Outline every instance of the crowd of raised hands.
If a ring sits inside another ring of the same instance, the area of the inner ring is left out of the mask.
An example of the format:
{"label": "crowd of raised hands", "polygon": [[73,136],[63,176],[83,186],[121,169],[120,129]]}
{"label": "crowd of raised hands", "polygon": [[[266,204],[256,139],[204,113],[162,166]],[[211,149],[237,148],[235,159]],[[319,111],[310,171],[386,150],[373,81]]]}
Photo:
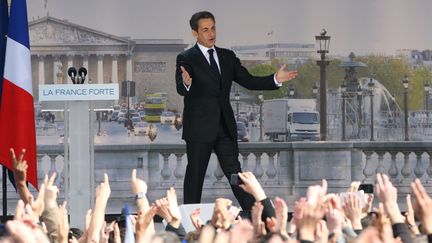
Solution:
{"label": "crowd of raised hands", "polygon": [[[111,192],[108,175],[104,173],[104,180],[96,188],[94,207],[87,212],[84,229],[69,228],[67,206],[66,201],[59,205],[57,201],[59,190],[55,184],[56,174],[46,176],[36,198],[31,194],[26,185],[27,162],[22,160],[25,152],[21,150],[18,159],[12,149],[11,156],[17,188],[21,198],[17,204],[13,220],[7,221],[5,229],[0,238],[0,242],[62,242],[112,242],[116,243],[131,242],[184,242],[217,243],[230,242],[234,243],[255,242],[380,242],[386,243],[401,242],[432,242],[432,200],[418,178],[411,185],[411,194],[406,194],[406,210],[403,215],[399,207],[397,190],[386,174],[377,174],[375,187],[376,195],[374,208],[374,194],[357,194],[360,183],[354,181],[342,195],[327,192],[327,183],[324,179],[320,185],[314,185],[309,187],[305,196],[298,199],[292,206],[292,219],[288,221],[288,206],[282,196],[272,199],[268,198],[256,177],[250,172],[238,173],[243,184],[239,186],[254,197],[256,201],[251,211],[250,218],[239,217],[240,208],[233,206],[231,200],[223,198],[216,199],[211,219],[204,223],[200,217],[200,208],[193,211],[189,218],[196,230],[187,233],[182,225],[182,217],[174,188],[168,188],[165,196],[151,203],[146,198],[147,184],[136,176],[136,169],[131,172],[131,188],[136,204],[137,213],[130,216],[129,226],[120,225],[117,221],[105,222],[105,211]],[[166,221],[165,231],[156,232],[153,220],[157,214]],[[131,238],[126,232],[133,231]]]}

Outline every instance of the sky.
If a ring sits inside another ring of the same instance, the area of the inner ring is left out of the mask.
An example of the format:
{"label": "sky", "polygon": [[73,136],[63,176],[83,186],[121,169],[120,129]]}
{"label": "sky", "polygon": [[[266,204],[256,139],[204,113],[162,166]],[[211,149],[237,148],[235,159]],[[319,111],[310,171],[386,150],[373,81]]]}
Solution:
{"label": "sky", "polygon": [[[61,19],[66,19],[73,23],[81,25],[118,36],[128,36],[134,39],[183,39],[188,45],[195,42],[188,23],[191,15],[198,11],[207,10],[215,14],[217,30],[217,45],[223,47],[254,44],[277,43],[315,43],[315,37],[323,27],[331,37],[330,54],[346,56],[352,51],[357,55],[376,54],[394,55],[397,49],[432,49],[432,30],[430,12],[432,8],[432,1],[428,0],[27,0],[29,20],[48,15]],[[274,35],[268,35],[272,30]]]}

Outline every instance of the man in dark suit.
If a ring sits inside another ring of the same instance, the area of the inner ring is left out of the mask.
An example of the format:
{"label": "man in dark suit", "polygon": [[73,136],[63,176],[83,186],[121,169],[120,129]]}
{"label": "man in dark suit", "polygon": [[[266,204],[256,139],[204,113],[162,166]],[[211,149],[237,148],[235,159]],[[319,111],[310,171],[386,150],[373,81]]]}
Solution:
{"label": "man in dark suit", "polygon": [[[230,92],[233,80],[247,89],[258,90],[271,90],[276,89],[285,81],[291,80],[297,75],[296,71],[286,72],[283,65],[276,74],[264,77],[254,77],[242,66],[239,60],[231,50],[215,47],[216,35],[215,17],[209,12],[203,11],[194,14],[190,20],[191,31],[197,41],[196,45],[177,56],[176,81],[177,92],[184,97],[183,126],[183,133],[182,137],[186,142],[187,157],[188,161],[184,183],[184,203],[200,203],[203,184],[211,152],[215,151],[224,174],[229,179],[231,175],[242,171],[238,158],[238,148],[236,122],[230,102]],[[237,186],[231,186],[235,196],[243,210],[250,210],[254,202],[253,197]]]}

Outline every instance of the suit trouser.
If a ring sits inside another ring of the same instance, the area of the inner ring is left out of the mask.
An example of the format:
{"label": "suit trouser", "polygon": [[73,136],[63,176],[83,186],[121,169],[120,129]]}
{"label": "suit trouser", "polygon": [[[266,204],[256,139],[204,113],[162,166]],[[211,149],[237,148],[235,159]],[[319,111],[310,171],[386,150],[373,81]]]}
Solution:
{"label": "suit trouser", "polygon": [[[215,141],[211,142],[194,142],[186,141],[186,146],[188,162],[186,169],[184,184],[184,204],[199,203],[201,200],[202,188],[212,150],[214,150],[216,154],[223,172],[229,181],[231,174],[241,173],[241,166],[238,160],[238,147],[237,140],[233,141],[229,134],[225,123],[221,122],[218,129],[218,133]],[[250,210],[255,200],[249,193],[246,193],[241,187],[230,185],[235,196],[243,210]]]}

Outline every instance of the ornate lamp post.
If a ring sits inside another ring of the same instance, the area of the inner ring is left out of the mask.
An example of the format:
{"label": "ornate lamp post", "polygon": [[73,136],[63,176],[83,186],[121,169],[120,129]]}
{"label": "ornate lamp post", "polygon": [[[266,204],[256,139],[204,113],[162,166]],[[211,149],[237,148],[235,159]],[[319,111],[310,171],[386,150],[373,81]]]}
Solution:
{"label": "ornate lamp post", "polygon": [[359,85],[357,89],[357,93],[358,109],[358,120],[357,118],[358,126],[358,132],[357,137],[360,138],[361,131],[362,125],[362,102],[363,90],[361,86]]}
{"label": "ornate lamp post", "polygon": [[237,122],[239,118],[239,105],[240,95],[237,90],[235,94],[236,108],[236,118]]}
{"label": "ornate lamp post", "polygon": [[263,94],[261,91],[258,96],[259,103],[260,109],[260,116],[259,121],[260,131],[259,142],[262,142],[263,140],[263,116],[262,107],[264,99]]}
{"label": "ornate lamp post", "polygon": [[346,141],[346,84],[347,83],[343,82],[340,87],[342,99],[342,141]]}
{"label": "ornate lamp post", "polygon": [[409,141],[408,128],[408,92],[409,80],[406,74],[402,80],[404,88],[404,112],[405,138],[404,140],[407,141]]}
{"label": "ornate lamp post", "polygon": [[320,66],[320,139],[324,141],[327,139],[327,106],[326,87],[327,89],[326,80],[326,68],[329,63],[326,59],[326,53],[329,53],[330,36],[326,36],[327,32],[324,28],[320,33],[321,34],[315,37],[317,44],[317,53],[320,54],[320,60],[317,61],[317,65]]}
{"label": "ornate lamp post", "polygon": [[[424,107],[427,118],[429,117],[429,97],[431,89],[431,87],[429,83],[429,81],[425,81],[424,86],[425,100]],[[428,123],[427,125],[429,125]]]}
{"label": "ornate lamp post", "polygon": [[370,141],[374,141],[374,106],[373,102],[374,90],[375,86],[372,78],[370,78],[370,82],[368,83],[368,87],[370,99],[370,109],[371,113],[370,115],[371,119],[370,124]]}

